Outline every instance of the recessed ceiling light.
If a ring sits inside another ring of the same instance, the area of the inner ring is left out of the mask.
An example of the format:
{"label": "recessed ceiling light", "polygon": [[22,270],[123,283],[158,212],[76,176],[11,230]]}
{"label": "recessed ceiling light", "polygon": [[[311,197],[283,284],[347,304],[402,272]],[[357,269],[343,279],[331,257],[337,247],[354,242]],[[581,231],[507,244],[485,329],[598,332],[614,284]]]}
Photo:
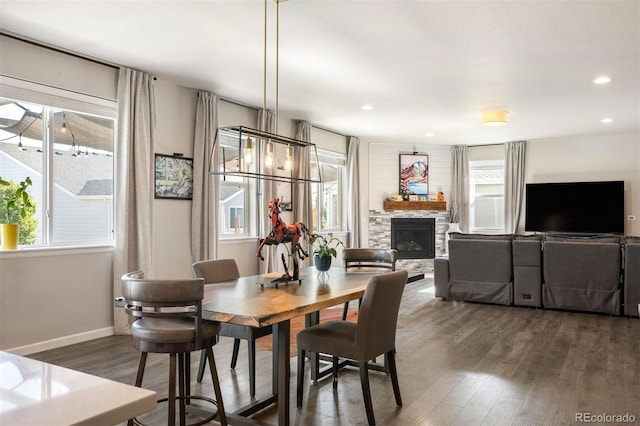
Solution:
{"label": "recessed ceiling light", "polygon": [[612,123],[613,121],[613,119],[611,118],[605,118],[601,120],[600,119],[601,123]]}
{"label": "recessed ceiling light", "polygon": [[611,78],[607,76],[600,76],[596,78],[592,81],[596,84],[606,84],[610,82],[611,80]]}
{"label": "recessed ceiling light", "polygon": [[426,132],[425,137],[430,138],[434,137],[436,135],[433,133],[427,133]]}
{"label": "recessed ceiling light", "polygon": [[372,110],[375,108],[371,105],[366,104],[368,105],[363,105],[361,108],[361,109],[367,111]]}

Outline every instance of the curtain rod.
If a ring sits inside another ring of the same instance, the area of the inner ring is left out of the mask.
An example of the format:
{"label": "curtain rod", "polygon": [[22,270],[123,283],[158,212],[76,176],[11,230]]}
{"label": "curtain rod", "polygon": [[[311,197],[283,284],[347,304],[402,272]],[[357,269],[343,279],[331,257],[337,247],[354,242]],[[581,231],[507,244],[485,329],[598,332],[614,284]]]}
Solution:
{"label": "curtain rod", "polygon": [[115,64],[107,62],[90,57],[77,53],[66,50],[61,48],[46,44],[42,42],[29,39],[16,35],[4,31],[0,31],[0,35],[30,44],[35,46],[40,47],[77,58],[85,60],[112,68],[119,69],[120,65]]}
{"label": "curtain rod", "polygon": [[348,135],[345,135],[336,131],[328,129],[318,126],[311,124],[311,127],[324,131],[335,134],[336,135],[344,137],[348,137]]}
{"label": "curtain rod", "polygon": [[491,144],[485,144],[469,145],[470,148],[477,147],[483,147],[492,146],[505,145],[505,143],[493,143]]}

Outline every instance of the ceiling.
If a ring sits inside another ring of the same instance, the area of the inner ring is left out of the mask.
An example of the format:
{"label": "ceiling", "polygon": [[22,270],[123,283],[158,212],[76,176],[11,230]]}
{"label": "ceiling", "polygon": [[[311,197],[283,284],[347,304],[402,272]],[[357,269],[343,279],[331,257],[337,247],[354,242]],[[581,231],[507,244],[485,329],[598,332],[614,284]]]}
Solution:
{"label": "ceiling", "polygon": [[[316,126],[371,141],[423,144],[479,144],[556,137],[630,133],[640,133],[640,1],[531,1],[291,0],[280,3],[278,112],[282,116],[307,120]],[[0,9],[1,30],[102,60],[139,69],[188,87],[213,91],[223,98],[258,107],[263,105],[264,2],[260,0],[144,1],[21,1],[3,0]],[[275,109],[275,18],[276,2],[268,0],[267,108]],[[509,112],[507,126],[490,127],[480,124],[481,111],[502,108]],[[592,82],[594,78],[607,74],[613,81],[600,87]],[[373,105],[373,110],[361,110],[362,105]],[[600,123],[603,118],[614,119],[610,124]]]}

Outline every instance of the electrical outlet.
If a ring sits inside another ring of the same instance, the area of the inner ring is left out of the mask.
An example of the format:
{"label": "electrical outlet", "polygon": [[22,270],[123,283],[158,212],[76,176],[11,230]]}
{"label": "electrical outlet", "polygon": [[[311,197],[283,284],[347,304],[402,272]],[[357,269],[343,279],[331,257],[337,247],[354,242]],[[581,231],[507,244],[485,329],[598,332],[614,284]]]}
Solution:
{"label": "electrical outlet", "polygon": [[636,216],[634,215],[628,215],[627,218],[627,220],[631,221],[635,221],[636,220]]}

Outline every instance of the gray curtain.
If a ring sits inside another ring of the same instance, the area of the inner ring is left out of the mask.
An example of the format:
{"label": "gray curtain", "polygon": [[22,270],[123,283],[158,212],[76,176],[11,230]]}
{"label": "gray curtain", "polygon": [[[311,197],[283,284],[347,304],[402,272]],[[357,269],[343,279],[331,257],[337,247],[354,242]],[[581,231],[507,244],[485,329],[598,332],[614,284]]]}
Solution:
{"label": "gray curtain", "polygon": [[[293,191],[293,220],[296,222],[303,222],[311,231],[313,224],[312,188],[310,183],[292,183]],[[309,148],[300,148],[296,147],[294,154],[294,160],[293,177],[311,179],[310,161],[311,153]],[[311,142],[311,124],[305,121],[299,120],[297,124],[295,139],[305,142]],[[312,265],[312,259],[309,258],[299,264],[301,266]]]}
{"label": "gray curtain", "polygon": [[218,245],[219,175],[209,175],[210,161],[213,167],[217,167],[219,160],[217,131],[218,123],[218,116],[217,112],[218,98],[214,95],[205,91],[199,91],[197,99],[194,142],[193,143],[193,190],[191,228],[191,244],[192,258],[193,262],[217,258]]}
{"label": "gray curtain", "polygon": [[462,231],[469,232],[469,222],[468,218],[469,210],[469,175],[468,146],[451,146],[452,161],[451,176],[450,217],[450,223],[459,223]]}
{"label": "gray curtain", "polygon": [[[153,204],[154,136],[156,121],[156,105],[153,84],[153,77],[145,73],[126,68],[120,68],[117,98],[118,104],[118,120],[115,155],[115,245],[113,265],[114,296],[122,295],[120,277],[127,272],[141,270],[153,275]],[[114,308],[114,330],[116,334],[129,334],[128,316],[122,308]]]}
{"label": "gray curtain", "polygon": [[[261,179],[259,182],[260,188],[260,195],[258,199],[258,208],[257,208],[260,227],[259,237],[265,237],[268,235],[272,228],[269,213],[268,204],[271,199],[277,195],[277,185],[275,181]],[[262,251],[265,261],[259,261],[259,267],[260,273],[265,273],[278,271],[277,246],[265,246]],[[257,129],[270,133],[275,132],[275,115],[272,111],[261,109],[258,112],[258,118]],[[264,156],[266,152],[267,141],[261,139],[258,144],[259,148],[256,154],[263,157],[260,163],[262,169],[260,173],[273,174],[273,170],[267,170],[264,165]]]}
{"label": "gray curtain", "polygon": [[359,190],[359,146],[360,142],[359,138],[351,136],[348,141],[347,164],[347,226],[349,233],[349,247],[356,248],[361,247],[360,222],[360,205],[359,201],[360,197]]}
{"label": "gray curtain", "polygon": [[524,195],[526,141],[518,141],[505,144],[505,201],[504,206],[505,228],[505,232],[510,233],[515,233],[518,227]]}

